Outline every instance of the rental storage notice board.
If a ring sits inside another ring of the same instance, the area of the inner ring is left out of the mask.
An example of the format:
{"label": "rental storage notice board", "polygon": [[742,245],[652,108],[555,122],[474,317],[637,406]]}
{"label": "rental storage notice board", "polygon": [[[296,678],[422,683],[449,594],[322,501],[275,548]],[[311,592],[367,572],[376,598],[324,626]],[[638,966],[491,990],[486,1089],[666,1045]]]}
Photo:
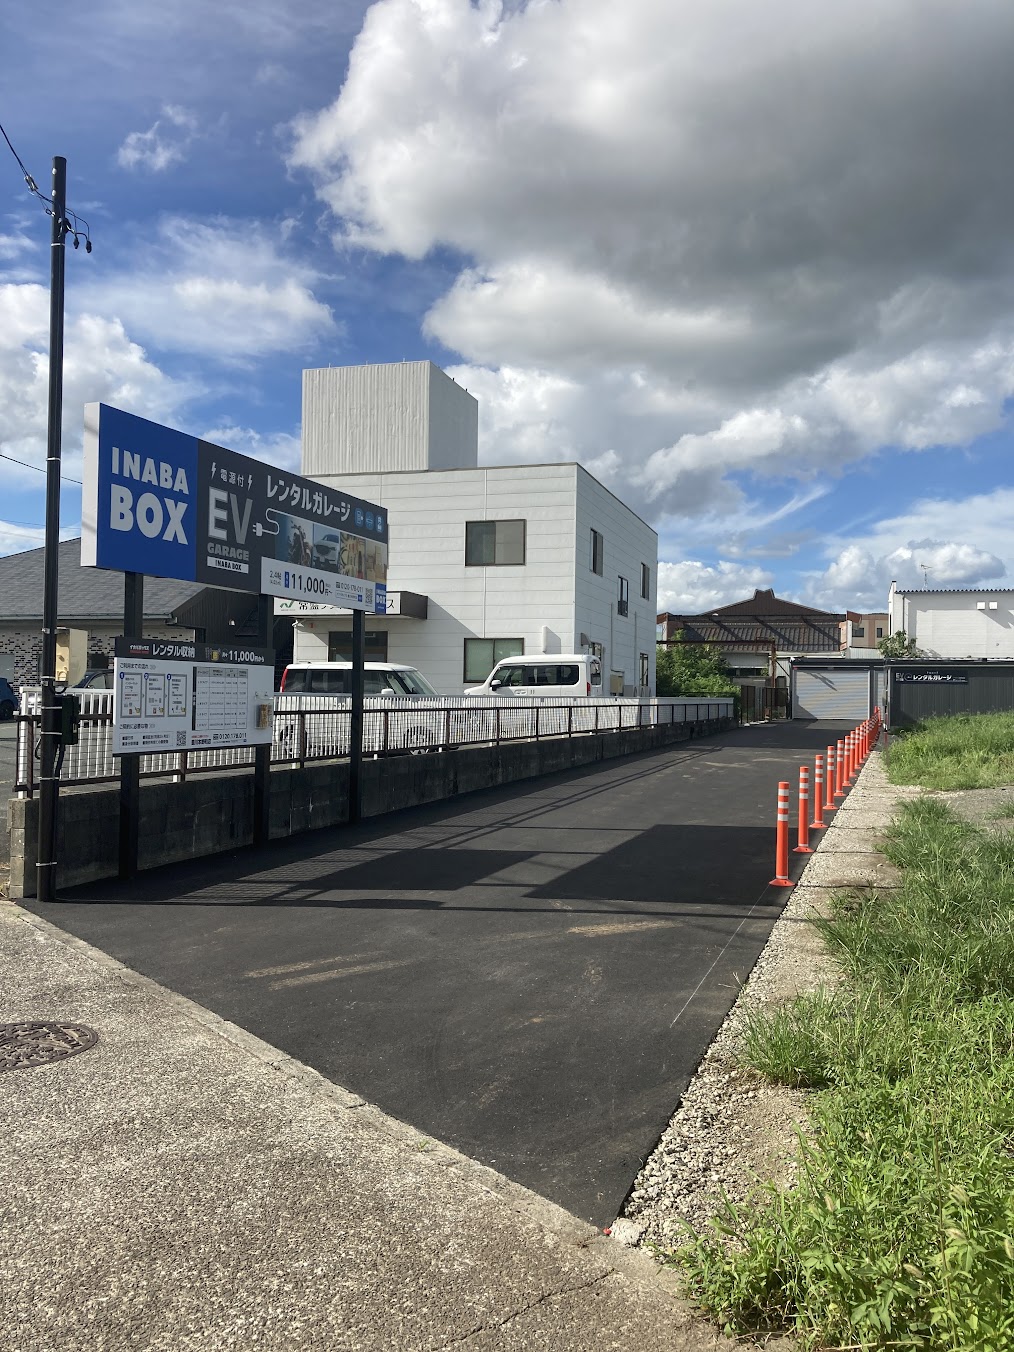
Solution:
{"label": "rental storage notice board", "polygon": [[240,647],[226,648],[181,641],[117,639],[114,666],[114,755],[271,744],[272,734],[274,655],[270,650]]}

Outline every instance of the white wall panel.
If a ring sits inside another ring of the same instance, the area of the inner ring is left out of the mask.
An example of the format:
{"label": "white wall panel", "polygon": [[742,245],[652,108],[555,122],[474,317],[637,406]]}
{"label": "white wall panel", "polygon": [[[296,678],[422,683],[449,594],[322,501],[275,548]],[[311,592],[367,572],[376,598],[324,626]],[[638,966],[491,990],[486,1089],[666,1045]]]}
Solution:
{"label": "white wall panel", "polygon": [[477,400],[430,361],[397,363],[316,369],[303,371],[302,473],[314,477],[359,472],[372,466],[387,471],[473,466],[477,464]]}
{"label": "white wall panel", "polygon": [[[649,655],[651,689],[654,681],[657,536],[590,475],[574,464],[558,463],[548,465],[313,476],[385,507],[390,525],[389,587],[424,594],[430,599],[428,620],[389,625],[389,659],[415,664],[445,694],[463,689],[464,638],[522,638],[527,654],[543,652],[544,628],[551,651],[578,651],[581,632],[606,647],[606,668],[622,669],[627,685],[637,685],[639,651]],[[467,568],[463,559],[466,521],[526,520],[526,564]],[[594,578],[588,566],[588,532],[593,519],[606,538],[606,573]],[[616,617],[617,575],[625,569],[630,591],[629,616]],[[639,597],[641,561],[651,568],[651,597]]]}
{"label": "white wall panel", "polygon": [[945,592],[921,591],[894,592],[890,598],[892,633],[903,629],[930,658],[1014,658],[1014,596],[1009,589],[979,591]]}

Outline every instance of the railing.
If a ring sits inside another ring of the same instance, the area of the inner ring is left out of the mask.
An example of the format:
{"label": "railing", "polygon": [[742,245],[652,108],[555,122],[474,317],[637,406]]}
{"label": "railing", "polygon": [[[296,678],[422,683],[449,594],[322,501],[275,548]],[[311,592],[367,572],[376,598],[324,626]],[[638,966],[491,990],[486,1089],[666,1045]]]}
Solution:
{"label": "railing", "polygon": [[[733,716],[733,699],[609,699],[533,698],[493,696],[453,699],[370,697],[365,700],[363,747],[366,756],[418,753],[484,744],[600,733],[640,727],[702,721]],[[348,757],[350,737],[350,701],[340,697],[277,694],[274,699],[272,763],[303,766],[309,762]],[[78,744],[66,748],[60,770],[60,781],[67,785],[108,782],[119,778],[113,751],[112,691],[81,691],[81,723]],[[145,754],[140,759],[142,777],[171,777],[181,781],[190,775],[253,766],[254,749],[244,747]],[[14,791],[32,798],[38,781],[38,746],[41,718],[36,697],[25,698],[26,712],[16,716],[17,759]]]}

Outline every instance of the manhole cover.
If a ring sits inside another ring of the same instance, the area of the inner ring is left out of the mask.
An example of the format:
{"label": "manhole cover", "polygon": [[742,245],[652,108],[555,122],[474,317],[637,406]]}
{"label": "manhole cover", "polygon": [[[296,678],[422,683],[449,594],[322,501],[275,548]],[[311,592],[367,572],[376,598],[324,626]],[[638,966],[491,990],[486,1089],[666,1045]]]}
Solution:
{"label": "manhole cover", "polygon": [[27,1021],[0,1025],[0,1072],[18,1068],[30,1068],[62,1060],[93,1047],[98,1042],[98,1034],[87,1026],[58,1022]]}

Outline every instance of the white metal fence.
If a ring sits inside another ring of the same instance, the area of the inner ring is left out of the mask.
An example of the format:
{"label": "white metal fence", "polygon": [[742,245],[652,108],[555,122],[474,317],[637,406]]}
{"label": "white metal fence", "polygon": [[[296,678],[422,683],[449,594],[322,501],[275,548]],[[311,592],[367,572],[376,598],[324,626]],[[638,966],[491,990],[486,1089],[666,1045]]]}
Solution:
{"label": "white metal fence", "polygon": [[[368,756],[425,752],[471,745],[590,734],[661,724],[695,722],[733,716],[733,699],[724,697],[681,699],[622,699],[526,698],[495,695],[454,699],[377,696],[365,698],[363,749]],[[347,757],[350,744],[350,699],[341,696],[276,694],[274,700],[272,763],[302,765],[311,761]],[[65,749],[59,777],[68,784],[99,782],[119,777],[113,753],[113,691],[87,689],[79,692],[81,723],[78,743]],[[140,775],[177,777],[253,765],[254,748],[225,748],[142,755]],[[23,690],[23,711],[17,720],[17,761],[15,791],[32,797],[38,779],[39,691]]]}

